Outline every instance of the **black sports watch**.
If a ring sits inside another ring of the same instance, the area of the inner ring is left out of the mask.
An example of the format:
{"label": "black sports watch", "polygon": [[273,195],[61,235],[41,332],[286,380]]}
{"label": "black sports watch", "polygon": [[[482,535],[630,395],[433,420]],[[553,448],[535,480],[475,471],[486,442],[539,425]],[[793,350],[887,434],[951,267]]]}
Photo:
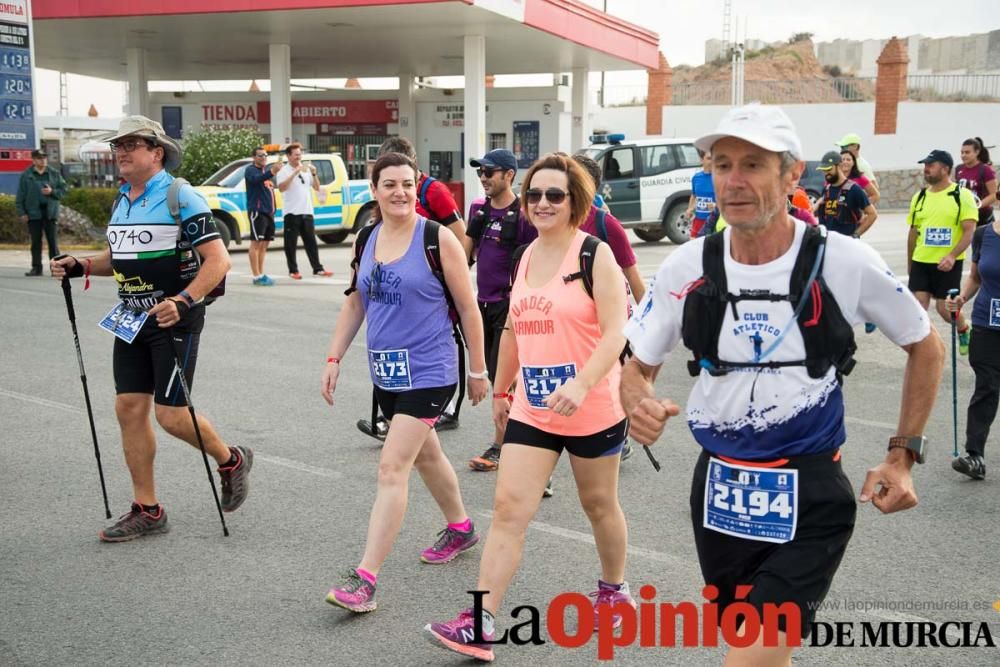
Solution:
{"label": "black sports watch", "polygon": [[922,464],[925,462],[927,447],[927,439],[923,436],[896,436],[890,438],[888,448],[890,450],[897,448],[906,449],[915,463]]}

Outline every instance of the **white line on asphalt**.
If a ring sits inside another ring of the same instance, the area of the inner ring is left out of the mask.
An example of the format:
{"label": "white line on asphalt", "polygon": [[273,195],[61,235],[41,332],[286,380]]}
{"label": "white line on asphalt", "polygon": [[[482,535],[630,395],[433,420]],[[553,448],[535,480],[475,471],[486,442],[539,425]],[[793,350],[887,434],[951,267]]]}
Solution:
{"label": "white line on asphalt", "polygon": [[[675,567],[684,567],[693,569],[698,566],[689,560],[674,555],[640,547],[628,545],[626,550],[629,555],[669,564]],[[573,530],[538,521],[531,521],[528,527],[536,530],[591,545],[596,545],[592,534]],[[480,510],[475,513],[486,518],[492,519],[493,512]]]}
{"label": "white line on asphalt", "polygon": [[34,296],[61,296],[61,292],[56,291],[46,292],[42,292],[30,290],[21,290],[21,289],[2,287],[0,291],[3,291]]}
{"label": "white line on asphalt", "polygon": [[895,430],[898,425],[889,423],[852,417],[845,417],[845,422],[858,425],[869,426],[891,430]]}
{"label": "white line on asphalt", "polygon": [[232,319],[221,318],[213,317],[211,321],[213,325],[217,324],[234,327],[249,331],[253,331],[263,333],[283,333],[283,329],[259,326],[260,325],[254,325]]}
{"label": "white line on asphalt", "polygon": [[62,403],[57,402],[42,398],[8,390],[0,389],[0,396],[4,396],[23,401],[76,413],[81,413],[85,411],[82,408]]}
{"label": "white line on asphalt", "polygon": [[255,453],[254,460],[260,460],[303,472],[319,476],[330,478],[339,478],[344,477],[342,473],[336,471],[307,464],[286,458],[268,455],[263,455]]}
{"label": "white line on asphalt", "polygon": [[[337,471],[307,464],[286,458],[255,453],[255,460],[263,461],[298,471],[327,478],[342,478],[343,474]],[[670,554],[628,544],[626,551],[630,556],[638,557],[687,569],[695,569],[698,565],[688,559]],[[595,544],[592,534],[582,532],[538,521],[531,521],[529,528],[567,539],[591,545]],[[81,408],[17,392],[0,389],[0,396],[2,396],[77,413],[84,412]],[[930,620],[919,616],[897,612],[883,611],[879,613],[863,611],[861,613],[886,621],[932,622]],[[847,418],[850,421],[894,429],[896,427],[886,423]],[[479,510],[474,513],[492,520],[493,512],[488,510]],[[960,641],[961,637],[955,630],[949,630],[948,634],[954,641]],[[831,595],[837,594],[832,590]]]}

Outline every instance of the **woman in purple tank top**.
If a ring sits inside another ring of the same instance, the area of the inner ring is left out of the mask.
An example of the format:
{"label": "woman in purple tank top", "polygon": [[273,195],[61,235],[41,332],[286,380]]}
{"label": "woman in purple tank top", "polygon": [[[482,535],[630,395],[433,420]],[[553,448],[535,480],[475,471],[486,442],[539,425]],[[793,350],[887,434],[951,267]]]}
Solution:
{"label": "woman in purple tank top", "polygon": [[[350,569],[343,582],[330,590],[326,602],[359,613],[376,609],[376,578],[398,535],[406,509],[410,471],[415,466],[448,522],[435,544],[421,553],[423,563],[444,564],[477,543],[480,538],[464,508],[455,471],[443,452],[434,427],[459,383],[457,355],[444,285],[427,264],[424,236],[426,226],[436,224],[416,215],[417,166],[404,154],[388,153],[377,160],[372,170],[372,187],[381,215],[364,244],[349,294],[338,316],[322,378],[321,395],[332,406],[342,358],[367,317],[367,363],[379,405],[390,424],[378,467],[377,494],[370,516],[365,552],[358,566]],[[470,358],[468,394],[474,406],[486,396],[488,384],[483,344],[483,328],[462,246],[453,233],[438,234],[443,277],[459,315]]]}

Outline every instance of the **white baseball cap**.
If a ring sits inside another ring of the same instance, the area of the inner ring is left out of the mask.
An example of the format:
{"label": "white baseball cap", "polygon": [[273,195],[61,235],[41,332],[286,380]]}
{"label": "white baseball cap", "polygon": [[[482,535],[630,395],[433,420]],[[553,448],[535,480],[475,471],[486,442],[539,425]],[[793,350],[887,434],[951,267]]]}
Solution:
{"label": "white baseball cap", "polygon": [[712,146],[719,140],[726,137],[738,138],[773,152],[788,152],[795,158],[799,160],[803,159],[803,150],[794,125],[780,107],[754,103],[730,109],[720,122],[714,133],[701,137],[695,141],[696,148],[705,152],[711,152]]}

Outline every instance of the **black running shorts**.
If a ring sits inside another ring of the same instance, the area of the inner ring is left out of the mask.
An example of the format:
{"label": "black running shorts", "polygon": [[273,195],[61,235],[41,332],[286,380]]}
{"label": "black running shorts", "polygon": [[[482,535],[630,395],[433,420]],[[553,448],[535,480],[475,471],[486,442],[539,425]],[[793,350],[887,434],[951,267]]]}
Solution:
{"label": "black running shorts", "polygon": [[180,356],[182,367],[189,389],[192,385],[197,358],[200,335],[204,325],[204,306],[196,306],[187,313],[181,323],[169,329],[160,329],[153,317],[149,318],[130,345],[115,337],[113,352],[113,374],[117,394],[136,393],[153,394],[155,403],[167,406],[182,407],[188,405],[176,375],[175,345]]}
{"label": "black running shorts", "polygon": [[517,420],[509,419],[504,436],[504,443],[517,444],[547,449],[560,454],[565,448],[571,455],[581,458],[591,459],[606,456],[614,456],[620,454],[626,440],[628,429],[628,420],[626,419],[606,429],[594,434],[582,436],[569,436],[549,433]]}
{"label": "black running shorts", "polygon": [[947,272],[938,271],[937,264],[912,261],[908,282],[908,286],[911,292],[928,292],[936,299],[945,299],[950,289],[959,289],[961,284],[963,261],[958,259],[951,270]]}
{"label": "black running shorts", "polygon": [[256,241],[273,241],[275,237],[275,223],[273,214],[261,211],[249,211],[249,217],[251,232],[251,240]]}
{"label": "black running shorts", "polygon": [[[706,477],[710,455],[704,449],[695,466],[690,498],[695,544],[705,583],[719,588],[718,611],[720,621],[725,607],[734,602],[737,585],[751,585],[752,589],[744,599],[757,609],[763,619],[764,603],[793,603],[800,609],[802,636],[808,637],[816,606],[826,597],[853,531],[857,506],[852,487],[841,466],[838,453],[834,452],[787,459],[779,466],[763,465],[759,462],[745,462],[747,466],[798,470],[798,490],[797,525],[793,539],[782,544],[732,536],[704,526]],[[781,630],[786,631],[784,617],[779,615]]]}
{"label": "black running shorts", "polygon": [[395,414],[404,414],[418,419],[437,420],[444,412],[456,390],[457,384],[447,386],[410,390],[399,392],[388,391],[378,387],[374,388],[376,399],[383,414],[390,421]]}
{"label": "black running shorts", "polygon": [[509,311],[509,299],[496,302],[477,302],[484,326],[484,347],[486,354],[487,371],[491,382],[495,379],[500,341]]}

